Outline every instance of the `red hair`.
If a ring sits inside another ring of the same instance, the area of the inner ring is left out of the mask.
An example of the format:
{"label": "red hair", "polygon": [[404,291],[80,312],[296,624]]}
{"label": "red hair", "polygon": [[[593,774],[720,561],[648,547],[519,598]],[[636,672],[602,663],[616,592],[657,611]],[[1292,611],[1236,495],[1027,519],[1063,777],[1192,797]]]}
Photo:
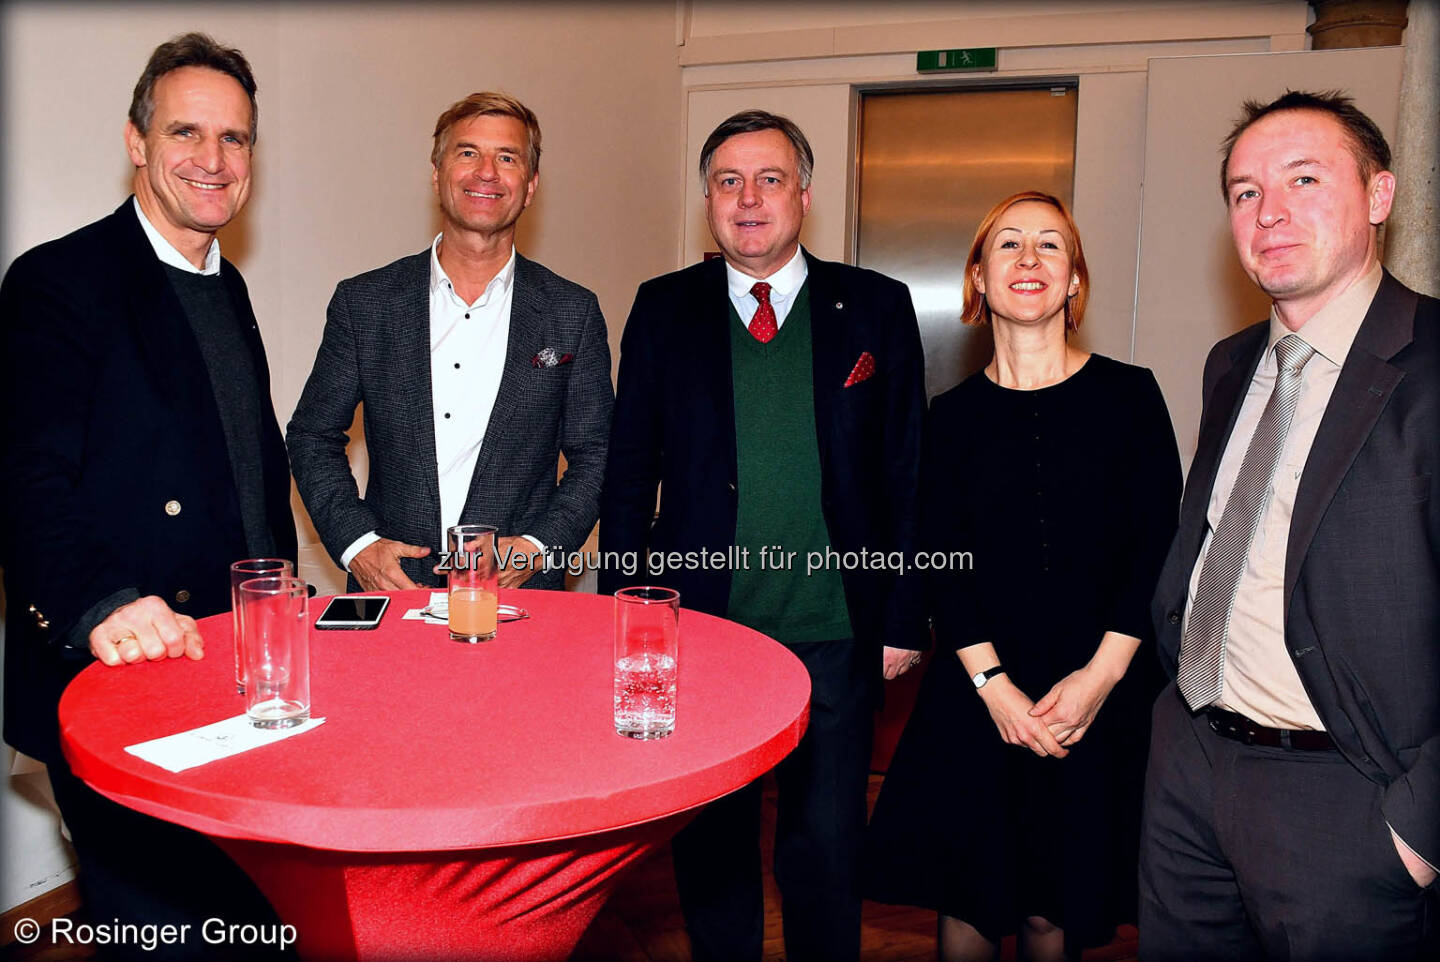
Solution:
{"label": "red hair", "polygon": [[1048,193],[1031,190],[1014,194],[997,203],[986,215],[979,224],[964,267],[962,323],[979,326],[991,323],[990,308],[983,294],[979,292],[974,281],[973,268],[981,263],[984,251],[999,218],[1011,207],[1021,202],[1039,202],[1049,205],[1059,212],[1072,241],[1072,269],[1078,280],[1077,292],[1065,301],[1065,322],[1067,331],[1077,331],[1084,316],[1089,294],[1089,276],[1077,227],[1068,209],[1060,199]]}

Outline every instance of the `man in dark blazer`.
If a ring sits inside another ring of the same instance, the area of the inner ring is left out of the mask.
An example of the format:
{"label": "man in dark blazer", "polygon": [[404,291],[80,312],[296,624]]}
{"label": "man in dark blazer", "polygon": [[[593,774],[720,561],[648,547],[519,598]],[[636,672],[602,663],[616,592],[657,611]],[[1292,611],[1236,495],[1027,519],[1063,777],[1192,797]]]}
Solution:
{"label": "man in dark blazer", "polygon": [[[541,133],[534,113],[510,96],[476,92],[445,111],[435,125],[431,175],[442,213],[444,229],[427,250],[340,283],[331,301],[321,347],[286,436],[300,494],[330,555],[350,572],[351,588],[386,590],[439,584],[434,555],[444,546],[445,529],[461,522],[496,525],[501,587],[563,588],[563,567],[556,559],[582,546],[595,522],[613,398],[606,324],[593,294],[515,252],[515,225],[537,188]],[[361,401],[370,474],[365,497],[360,496],[346,456],[347,430]],[[568,467],[557,485],[558,457],[563,453]]]}
{"label": "man in dark blazer", "polygon": [[1218,343],[1206,362],[1199,442],[1182,506],[1181,523],[1153,602],[1161,657],[1176,683],[1157,701],[1148,773],[1141,862],[1140,955],[1145,960],[1285,958],[1297,960],[1427,958],[1426,914],[1435,919],[1434,883],[1440,851],[1440,303],[1408,289],[1380,268],[1377,231],[1390,212],[1395,181],[1384,136],[1345,96],[1291,92],[1269,104],[1250,103],[1227,142],[1222,179],[1238,254],[1246,271],[1273,299],[1272,317]]}
{"label": "man in dark blazer", "polygon": [[0,424],[0,511],[7,606],[5,665],[5,740],[45,763],[78,854],[86,907],[98,921],[198,923],[215,914],[240,922],[238,898],[260,899],[234,867],[202,836],[117,806],[71,775],[60,749],[56,704],[66,683],[95,658],[111,666],[204,654],[195,619],[230,609],[229,563],[249,557],[296,557],[287,465],[270,398],[267,363],[245,283],[231,263],[221,259],[215,233],[237,214],[248,196],[255,129],[255,82],[243,54],[191,33],[156,48],[135,90],[126,131],[135,193],[110,216],[17,257],[0,288],[0,344],[3,420]]}
{"label": "man in dark blazer", "polygon": [[[892,678],[916,661],[925,633],[911,578],[901,577],[894,558],[913,549],[923,398],[922,351],[907,288],[879,274],[816,259],[800,248],[798,238],[810,201],[811,147],[793,122],[757,109],[731,116],[710,135],[699,159],[709,225],[724,256],[642,284],[624,333],[600,531],[603,557],[637,557],[642,574],[626,578],[623,564],[600,569],[602,592],[646,580],[679,589],[683,606],[738,620],[787,644],[804,662],[813,680],[809,727],[803,742],[780,766],[775,875],[782,891],[786,953],[795,959],[854,959],[859,947],[858,849],[865,820],[871,721],[883,673]],[[677,882],[695,959],[759,959],[763,932],[759,850],[759,782],[709,805],[672,843]],[[734,569],[677,565],[644,570],[647,553],[724,552],[736,545]]]}

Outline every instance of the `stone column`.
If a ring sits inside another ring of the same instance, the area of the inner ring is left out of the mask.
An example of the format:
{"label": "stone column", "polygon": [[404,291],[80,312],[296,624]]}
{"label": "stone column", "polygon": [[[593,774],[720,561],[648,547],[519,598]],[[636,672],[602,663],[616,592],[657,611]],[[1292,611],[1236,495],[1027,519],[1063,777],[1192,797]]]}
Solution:
{"label": "stone column", "polygon": [[1309,0],[1316,13],[1315,21],[1306,29],[1312,38],[1312,50],[1360,47],[1399,45],[1406,25],[1406,0]]}
{"label": "stone column", "polygon": [[1394,140],[1392,165],[1398,181],[1394,207],[1384,233],[1384,264],[1397,278],[1411,288],[1440,298],[1440,212],[1437,208],[1440,181],[1437,177],[1437,157],[1440,153],[1440,39],[1440,0],[1412,0],[1409,6],[1409,23],[1404,32],[1404,54],[1396,136]]}

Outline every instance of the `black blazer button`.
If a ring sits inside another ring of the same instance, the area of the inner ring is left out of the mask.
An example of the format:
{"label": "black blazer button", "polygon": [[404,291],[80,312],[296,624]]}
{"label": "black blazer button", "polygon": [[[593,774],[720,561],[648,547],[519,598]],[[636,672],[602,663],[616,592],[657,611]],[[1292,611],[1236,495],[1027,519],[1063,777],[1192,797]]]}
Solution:
{"label": "black blazer button", "polygon": [[175,601],[179,604],[185,604],[190,600],[191,594],[188,590],[182,589],[176,592]]}
{"label": "black blazer button", "polygon": [[1182,618],[1180,612],[1171,610],[1166,616],[1169,624],[1174,625],[1180,625]]}

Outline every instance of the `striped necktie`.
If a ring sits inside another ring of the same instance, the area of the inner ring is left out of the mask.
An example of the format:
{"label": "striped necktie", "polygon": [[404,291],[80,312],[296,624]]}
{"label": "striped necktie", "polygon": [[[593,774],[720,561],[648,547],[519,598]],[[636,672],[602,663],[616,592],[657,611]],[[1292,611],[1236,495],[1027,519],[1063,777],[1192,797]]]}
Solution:
{"label": "striped necktie", "polygon": [[1285,443],[1299,393],[1303,368],[1316,351],[1295,334],[1287,334],[1275,344],[1277,373],[1273,389],[1258,422],[1202,566],[1198,587],[1181,645],[1177,682],[1180,692],[1193,711],[1214,703],[1222,692],[1226,642],[1237,585],[1245,567],[1253,534],[1270,499],[1276,466]]}

